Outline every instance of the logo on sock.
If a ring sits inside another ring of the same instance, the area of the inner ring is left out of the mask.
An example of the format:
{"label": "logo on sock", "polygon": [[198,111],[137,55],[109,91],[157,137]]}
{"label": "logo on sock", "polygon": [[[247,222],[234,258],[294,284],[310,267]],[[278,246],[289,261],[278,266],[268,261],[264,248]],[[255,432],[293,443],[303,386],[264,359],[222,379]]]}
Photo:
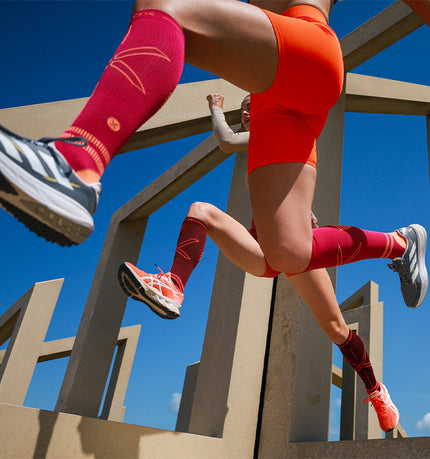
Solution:
{"label": "logo on sock", "polygon": [[144,47],[138,47],[124,50],[115,54],[109,64],[110,67],[118,71],[137,89],[143,94],[147,94],[145,88],[136,70],[132,66],[136,57],[148,55],[158,57],[169,62],[172,62],[167,55],[161,50],[155,47],[146,46]]}
{"label": "logo on sock", "polygon": [[117,119],[113,117],[109,117],[107,120],[107,124],[112,131],[117,132],[121,129],[121,127],[120,123]]}

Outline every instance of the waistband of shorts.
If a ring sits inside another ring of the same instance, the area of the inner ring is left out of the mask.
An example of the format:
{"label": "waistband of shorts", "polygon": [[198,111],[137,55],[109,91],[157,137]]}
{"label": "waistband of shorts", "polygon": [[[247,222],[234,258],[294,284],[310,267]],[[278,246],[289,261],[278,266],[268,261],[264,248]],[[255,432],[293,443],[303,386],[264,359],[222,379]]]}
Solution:
{"label": "waistband of shorts", "polygon": [[313,21],[320,22],[327,25],[328,24],[327,20],[322,11],[315,7],[310,5],[296,5],[286,10],[281,15],[296,18],[300,18],[304,20],[308,20]]}

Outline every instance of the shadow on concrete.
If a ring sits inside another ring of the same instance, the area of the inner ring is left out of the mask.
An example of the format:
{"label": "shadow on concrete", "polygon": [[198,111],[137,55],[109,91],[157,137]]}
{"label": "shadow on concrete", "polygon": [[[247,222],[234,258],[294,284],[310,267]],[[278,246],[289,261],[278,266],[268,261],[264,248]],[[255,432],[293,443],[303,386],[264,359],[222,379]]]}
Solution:
{"label": "shadow on concrete", "polygon": [[58,413],[47,411],[41,410],[38,417],[39,419],[39,431],[36,444],[35,450],[33,456],[34,459],[39,458],[46,458],[49,446],[51,440],[54,427],[58,417]]}

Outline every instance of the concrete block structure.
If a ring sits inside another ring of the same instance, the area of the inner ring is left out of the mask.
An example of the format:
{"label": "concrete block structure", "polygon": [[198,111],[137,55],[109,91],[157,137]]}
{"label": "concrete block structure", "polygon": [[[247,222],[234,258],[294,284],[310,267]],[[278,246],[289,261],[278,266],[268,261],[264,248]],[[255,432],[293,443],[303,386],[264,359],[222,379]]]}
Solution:
{"label": "concrete block structure", "polygon": [[[122,423],[124,396],[139,332],[138,328],[120,329],[127,300],[116,280],[118,265],[124,260],[137,262],[150,215],[220,164],[229,156],[218,149],[214,137],[210,136],[113,214],[76,338],[49,344],[43,341],[61,285],[60,280],[36,284],[0,318],[0,339],[12,338],[0,365],[0,450],[2,456],[10,458],[48,457],[151,458],[200,458],[373,457],[430,457],[430,438],[408,438],[401,427],[388,438],[382,439],[369,408],[356,403],[362,396],[355,377],[345,364],[343,371],[332,366],[332,346],[287,278],[264,279],[245,274],[219,255],[201,360],[187,371],[183,400],[175,432]],[[394,114],[411,114],[427,116],[427,135],[430,139],[430,87],[349,73],[356,67],[421,26],[423,22],[400,0],[342,39],[346,76],[343,94],[331,112],[318,144],[321,159],[314,208],[321,224],[339,222],[344,116],[346,111]],[[207,109],[199,102],[211,91],[225,94],[227,120],[232,124],[240,122],[238,108],[245,93],[222,79],[181,85],[161,110],[130,139],[122,153],[211,130]],[[38,138],[62,133],[87,101],[81,99],[0,110],[2,123],[26,136]],[[347,320],[363,339],[376,366],[377,377],[382,379],[382,333],[383,307],[378,298],[376,283],[369,283],[340,305]],[[68,354],[70,358],[54,412],[24,407],[22,403],[37,360]],[[244,205],[246,193],[243,180],[247,159],[242,151],[236,154],[227,211],[242,223],[249,224],[251,209]],[[331,385],[342,386],[341,442],[328,442]],[[107,380],[118,345],[113,375]],[[332,282],[336,284],[336,270],[331,270]],[[101,403],[107,385],[108,389],[105,405]],[[29,330],[27,319],[38,325]]]}

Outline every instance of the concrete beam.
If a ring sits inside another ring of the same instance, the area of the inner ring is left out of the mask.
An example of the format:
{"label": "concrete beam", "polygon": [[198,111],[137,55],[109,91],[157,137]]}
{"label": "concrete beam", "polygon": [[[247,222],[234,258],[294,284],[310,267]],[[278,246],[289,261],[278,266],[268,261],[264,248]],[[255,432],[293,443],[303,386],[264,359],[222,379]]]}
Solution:
{"label": "concrete beam", "polygon": [[[211,120],[206,100],[207,93],[218,92],[225,95],[224,109],[228,123],[232,124],[240,122],[240,112],[238,108],[246,92],[222,79],[204,81],[179,85],[164,106],[136,132],[119,153],[124,153],[205,132],[211,131]],[[0,110],[0,122],[11,130],[23,136],[31,138],[52,137],[61,135],[74,120],[87,102],[88,98],[82,98],[42,104],[9,108]]]}
{"label": "concrete beam", "polygon": [[332,365],[332,384],[341,389],[342,389],[342,385],[343,375],[342,369],[341,369],[333,364]]}
{"label": "concrete beam", "polygon": [[398,0],[387,8],[353,31],[340,40],[344,59],[345,73],[350,71],[393,44],[405,36],[414,31],[425,23],[402,1]]}
{"label": "concrete beam", "polygon": [[[214,135],[211,135],[189,153],[185,156],[114,213],[114,218],[118,221],[130,221],[141,218],[147,217],[157,210],[177,195],[231,156],[231,153],[225,153],[218,148]],[[233,126],[237,129],[238,125]]]}
{"label": "concrete beam", "polygon": [[368,282],[352,294],[340,304],[340,308],[342,312],[377,303],[379,300],[379,285],[372,281],[368,281]]}
{"label": "concrete beam", "polygon": [[346,98],[345,111],[350,112],[373,113],[409,115],[422,115],[426,116],[430,114],[430,86],[415,84],[387,79],[357,74],[348,73],[346,79]]}

